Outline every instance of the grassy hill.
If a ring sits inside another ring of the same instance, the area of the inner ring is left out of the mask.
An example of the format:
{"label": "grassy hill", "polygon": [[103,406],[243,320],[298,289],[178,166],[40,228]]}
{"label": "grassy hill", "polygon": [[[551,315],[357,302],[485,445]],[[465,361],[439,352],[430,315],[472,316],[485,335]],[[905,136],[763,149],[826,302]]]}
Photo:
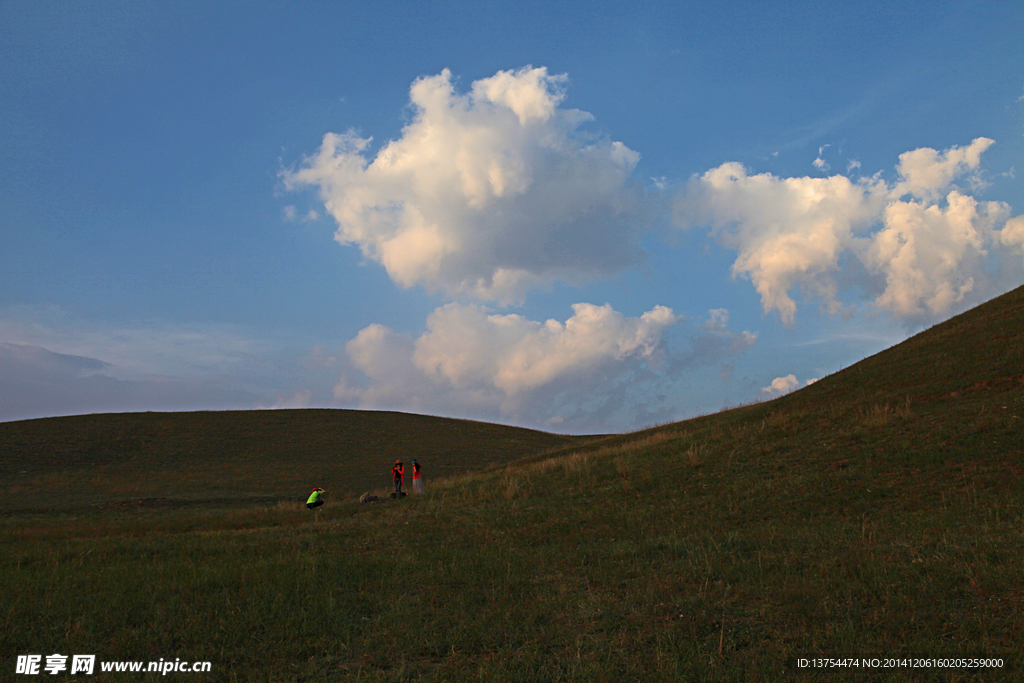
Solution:
{"label": "grassy hill", "polygon": [[[121,509],[86,515],[11,514],[0,521],[0,589],[9,603],[1,610],[0,647],[12,672],[15,653],[95,653],[98,660],[210,661],[209,674],[175,674],[193,681],[732,681],[825,680],[908,681],[1024,680],[1020,647],[1024,631],[1024,291],[1023,287],[781,399],[627,435],[538,446],[552,449],[501,467],[430,481],[428,496],[372,505],[333,501],[315,516],[296,503],[226,508],[178,508],[151,514]],[[277,455],[270,452],[236,473],[239,491],[275,491]],[[856,668],[800,669],[798,659],[855,657]],[[996,658],[1000,667],[938,666],[933,659]],[[109,480],[135,479],[127,469],[97,463]],[[123,678],[98,672],[96,680],[159,680],[157,675]]]}
{"label": "grassy hill", "polygon": [[338,499],[389,486],[393,462],[418,459],[432,479],[505,464],[523,456],[581,441],[577,438],[479,422],[388,412],[345,410],[285,410],[267,411],[102,414],[0,423],[0,510],[64,510],[110,504],[183,505],[203,505],[304,498],[313,486],[325,488]]}

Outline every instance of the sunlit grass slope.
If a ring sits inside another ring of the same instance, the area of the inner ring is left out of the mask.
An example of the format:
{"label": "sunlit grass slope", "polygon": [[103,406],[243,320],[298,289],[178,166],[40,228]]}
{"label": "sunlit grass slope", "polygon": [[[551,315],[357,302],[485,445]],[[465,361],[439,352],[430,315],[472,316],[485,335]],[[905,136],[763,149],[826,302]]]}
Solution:
{"label": "sunlit grass slope", "polygon": [[[785,398],[636,433],[576,444],[498,469],[430,482],[428,496],[371,505],[332,502],[317,516],[297,504],[228,509],[174,509],[142,517],[123,511],[77,517],[10,516],[4,521],[0,589],[8,599],[0,618],[0,652],[19,653],[95,653],[102,659],[210,660],[214,670],[189,681],[752,681],[809,680],[908,681],[1024,680],[1019,652],[1024,635],[1024,436],[1024,289],[1019,289]],[[996,657],[1002,669],[796,670],[796,657]]]}
{"label": "sunlit grass slope", "polygon": [[144,502],[146,506],[184,504],[222,504],[243,501],[304,498],[313,486],[325,487],[337,500],[390,484],[390,468],[398,458],[407,463],[418,457],[430,478],[479,470],[547,449],[577,442],[579,438],[478,422],[387,412],[344,410],[284,410],[274,411],[104,414],[0,423],[0,510],[52,510]]}

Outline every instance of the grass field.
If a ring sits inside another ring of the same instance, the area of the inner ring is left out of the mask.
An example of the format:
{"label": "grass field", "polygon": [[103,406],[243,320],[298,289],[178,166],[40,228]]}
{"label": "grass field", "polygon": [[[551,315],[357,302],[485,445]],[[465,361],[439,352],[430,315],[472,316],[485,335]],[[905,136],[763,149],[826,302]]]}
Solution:
{"label": "grass field", "polygon": [[95,415],[0,423],[0,512],[57,511],[87,512],[94,506],[203,507],[214,505],[304,500],[313,486],[325,487],[337,501],[357,497],[364,491],[389,485],[391,467],[398,458],[407,463],[418,457],[431,477],[445,477],[505,464],[526,455],[579,442],[579,438],[485,423],[398,413],[344,410],[233,411],[229,412],[159,413]]}
{"label": "grass field", "polygon": [[[949,681],[1024,680],[1024,523],[1024,287],[781,399],[630,434],[598,438],[573,438],[397,414],[345,413],[344,431],[310,428],[338,418],[332,411],[85,417],[1,425],[3,514],[0,518],[0,648],[3,680],[33,680],[14,675],[16,654],[96,654],[98,660],[210,661],[210,673],[103,674],[80,680],[295,681],[776,681],[780,680]],[[360,506],[350,494],[383,486],[398,443],[430,462],[451,456],[449,476],[430,476],[427,496]],[[840,657],[1001,658],[1002,668],[799,669],[797,658]],[[341,491],[316,515],[287,493],[315,476]],[[205,419],[215,439],[183,437]],[[165,499],[179,504],[126,505],[138,498]],[[478,430],[460,440],[452,437],[454,424]],[[370,449],[381,457],[370,466],[357,465]],[[294,472],[317,453],[314,469]]]}

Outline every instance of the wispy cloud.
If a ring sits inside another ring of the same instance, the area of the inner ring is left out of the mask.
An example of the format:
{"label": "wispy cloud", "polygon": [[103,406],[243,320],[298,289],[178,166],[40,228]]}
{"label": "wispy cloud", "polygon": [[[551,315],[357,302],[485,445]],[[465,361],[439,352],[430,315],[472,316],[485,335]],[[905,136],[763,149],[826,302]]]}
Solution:
{"label": "wispy cloud", "polygon": [[319,213],[315,210],[311,209],[304,214],[299,215],[297,208],[293,205],[284,206],[282,213],[286,222],[294,222],[298,221],[307,222],[318,220],[320,217]]}
{"label": "wispy cloud", "polygon": [[830,165],[822,158],[825,150],[827,148],[832,145],[827,144],[819,147],[818,154],[817,158],[813,161],[813,166],[820,171],[826,171],[830,170]]}
{"label": "wispy cloud", "polygon": [[143,379],[119,379],[110,374],[116,367],[94,358],[56,353],[37,346],[2,343],[0,347],[0,420],[24,419],[43,416],[106,412],[149,410],[175,410],[213,408],[253,408],[260,399],[260,395],[238,382],[226,382],[211,378],[192,378],[153,376]]}
{"label": "wispy cloud", "polygon": [[[303,359],[318,353],[304,349],[299,340],[254,338],[240,329],[222,325],[173,325],[162,321],[113,326],[79,320],[59,309],[22,308],[0,311],[0,421],[56,414],[215,408],[252,408],[273,406],[287,386],[298,392],[314,383],[322,372]],[[322,396],[330,397],[329,380],[321,379]]]}
{"label": "wispy cloud", "polygon": [[784,133],[786,139],[782,142],[771,142],[771,148],[783,151],[803,149],[869,117],[877,109],[884,106],[891,96],[900,89],[904,81],[910,77],[910,69],[905,69],[877,83],[863,91],[858,99],[817,119]]}

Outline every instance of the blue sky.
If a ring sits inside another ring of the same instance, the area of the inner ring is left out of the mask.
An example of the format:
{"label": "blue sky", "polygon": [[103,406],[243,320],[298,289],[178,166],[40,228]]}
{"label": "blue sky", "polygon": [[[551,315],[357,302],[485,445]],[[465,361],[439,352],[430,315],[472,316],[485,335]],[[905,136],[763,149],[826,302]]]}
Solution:
{"label": "blue sky", "polygon": [[0,8],[0,420],[92,412],[335,406],[400,410],[465,417],[567,432],[620,431],[767,398],[811,382],[1024,282],[1024,8],[1015,3],[361,3],[7,2]]}

